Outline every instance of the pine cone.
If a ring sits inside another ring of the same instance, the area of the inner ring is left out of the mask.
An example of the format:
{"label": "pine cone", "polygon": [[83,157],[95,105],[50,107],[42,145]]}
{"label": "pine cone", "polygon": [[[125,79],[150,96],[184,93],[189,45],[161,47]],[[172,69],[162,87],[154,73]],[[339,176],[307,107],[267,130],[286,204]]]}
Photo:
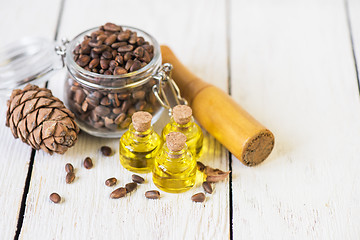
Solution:
{"label": "pine cone", "polygon": [[64,106],[61,100],[53,96],[51,90],[44,88],[40,88],[34,85],[28,84],[23,90],[17,89],[13,90],[12,94],[7,103],[8,107],[6,119],[6,126],[10,127],[15,138],[19,138],[36,150],[41,149],[50,154],[54,152],[62,154],[66,152],[68,148],[74,145],[77,139],[77,134],[79,133],[79,129],[74,120],[74,114]]}

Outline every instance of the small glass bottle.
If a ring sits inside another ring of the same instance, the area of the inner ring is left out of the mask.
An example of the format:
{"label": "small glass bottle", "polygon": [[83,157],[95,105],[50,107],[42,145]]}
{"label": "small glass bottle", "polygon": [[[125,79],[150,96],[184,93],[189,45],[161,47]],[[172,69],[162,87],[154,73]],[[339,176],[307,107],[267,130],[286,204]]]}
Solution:
{"label": "small glass bottle", "polygon": [[203,134],[201,128],[194,121],[192,114],[192,110],[189,106],[185,105],[176,105],[172,110],[172,116],[169,123],[165,126],[162,132],[162,136],[165,142],[166,138],[166,135],[171,132],[180,132],[184,134],[187,138],[186,143],[188,147],[191,152],[196,158],[199,157],[203,144]]}
{"label": "small glass bottle", "polygon": [[140,111],[133,114],[132,119],[132,123],[129,127],[129,130],[124,133],[120,140],[119,153],[120,151],[120,161],[123,167],[130,171],[138,173],[144,173],[151,172],[153,166],[154,158],[157,154],[161,146],[162,142],[160,137],[153,129],[151,125],[152,116],[149,112]]}
{"label": "small glass bottle", "polygon": [[196,177],[197,165],[196,160],[188,149],[186,143],[186,136],[179,132],[170,132],[166,137],[166,144],[163,144],[162,149],[155,159],[154,163],[153,176],[153,181],[156,186],[161,190],[172,193],[179,193],[184,192],[188,190],[194,186]]}

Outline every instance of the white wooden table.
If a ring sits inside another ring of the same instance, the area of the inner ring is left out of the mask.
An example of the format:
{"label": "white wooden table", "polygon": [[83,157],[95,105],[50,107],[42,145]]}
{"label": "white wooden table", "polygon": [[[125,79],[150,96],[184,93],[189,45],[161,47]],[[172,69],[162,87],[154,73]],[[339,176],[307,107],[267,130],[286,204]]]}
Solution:
{"label": "white wooden table", "polygon": [[[233,98],[273,132],[276,138],[275,149],[268,159],[256,168],[245,167],[213,138],[206,133],[205,146],[207,150],[201,160],[207,165],[233,171],[229,179],[216,185],[215,192],[201,204],[191,203],[190,196],[202,190],[199,183],[189,192],[177,195],[164,193],[159,201],[145,200],[144,191],[155,188],[150,174],[144,175],[148,183],[140,186],[131,196],[117,200],[108,199],[111,190],[103,184],[106,179],[113,176],[118,178],[120,186],[128,182],[132,175],[121,166],[118,159],[118,139],[100,139],[81,133],[78,143],[64,155],[50,156],[41,151],[33,151],[19,140],[13,138],[9,129],[5,127],[5,104],[1,102],[0,125],[0,239],[233,239],[360,239],[360,113],[359,90],[360,43],[360,0],[270,0],[206,0],[190,1],[142,0],[130,1],[58,0],[2,1],[0,14],[1,45],[24,36],[42,36],[50,39],[71,38],[82,31],[109,21],[141,28],[155,36],[160,43],[169,45],[185,65],[200,77],[230,93]],[[64,71],[60,71],[50,81],[48,86],[59,99],[63,96]],[[72,185],[65,184],[64,164],[71,162],[77,170],[77,179]],[[116,149],[116,154],[110,158],[102,157],[98,150],[104,144]],[[65,199],[63,203],[56,205],[50,202],[48,195],[56,191]],[[87,171],[80,165],[85,156],[93,157],[95,166]],[[167,120],[165,115],[156,126],[159,131]]]}

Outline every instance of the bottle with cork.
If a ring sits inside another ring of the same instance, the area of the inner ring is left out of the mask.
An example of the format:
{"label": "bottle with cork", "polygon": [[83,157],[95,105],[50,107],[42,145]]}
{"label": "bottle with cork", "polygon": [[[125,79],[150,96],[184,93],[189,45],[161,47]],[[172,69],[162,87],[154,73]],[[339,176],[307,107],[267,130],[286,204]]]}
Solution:
{"label": "bottle with cork", "polygon": [[196,177],[197,165],[196,160],[188,149],[186,142],[186,137],[183,133],[177,132],[172,132],[166,135],[166,144],[164,144],[161,150],[155,159],[154,163],[153,176],[153,181],[156,186],[161,190],[172,193],[179,193],[184,192],[188,190],[194,186]]}
{"label": "bottle with cork", "polygon": [[124,133],[120,140],[119,152],[120,154],[120,161],[123,167],[130,171],[138,173],[144,173],[151,172],[153,167],[154,158],[157,154],[162,145],[162,141],[160,136],[154,131],[151,125],[152,116],[149,112],[140,111],[134,113],[132,117],[132,122],[129,127],[129,130]]}
{"label": "bottle with cork", "polygon": [[172,116],[169,123],[165,126],[162,132],[162,136],[165,142],[166,138],[166,135],[171,132],[180,132],[184,134],[187,138],[186,143],[190,151],[196,159],[200,155],[203,144],[203,134],[201,128],[194,122],[194,118],[192,116],[192,110],[189,106],[185,105],[176,105],[172,110]]}

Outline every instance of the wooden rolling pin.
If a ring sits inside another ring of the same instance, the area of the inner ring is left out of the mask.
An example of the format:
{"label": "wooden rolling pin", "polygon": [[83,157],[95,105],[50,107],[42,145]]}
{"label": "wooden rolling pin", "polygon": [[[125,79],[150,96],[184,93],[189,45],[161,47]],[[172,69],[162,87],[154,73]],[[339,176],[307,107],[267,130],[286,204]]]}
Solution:
{"label": "wooden rolling pin", "polygon": [[243,163],[248,166],[254,166],[265,160],[271,152],[274,146],[274,134],[256,120],[232,99],[228,94],[216,87],[210,84],[205,82],[190,72],[176,57],[170,48],[166,46],[161,46],[163,63],[171,63],[173,66],[172,77],[180,89],[182,96],[188,101],[190,106],[193,110],[193,115],[202,126],[220,142],[236,157]]}

